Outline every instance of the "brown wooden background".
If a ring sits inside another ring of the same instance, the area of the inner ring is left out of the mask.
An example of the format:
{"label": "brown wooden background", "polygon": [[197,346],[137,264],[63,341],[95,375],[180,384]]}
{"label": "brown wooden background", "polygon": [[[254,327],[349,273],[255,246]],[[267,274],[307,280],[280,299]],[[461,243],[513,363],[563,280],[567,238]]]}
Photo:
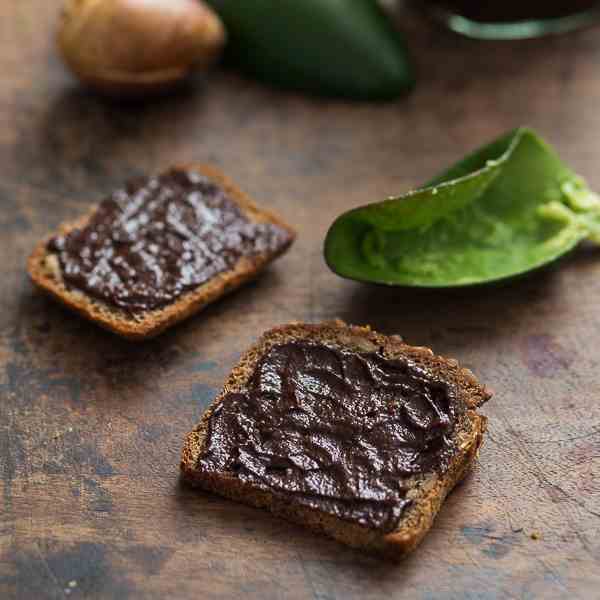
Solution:
{"label": "brown wooden background", "polygon": [[[334,599],[417,598],[421,599],[600,598],[600,371],[597,364],[600,323],[600,251],[582,247],[557,269],[504,287],[449,293],[417,293],[362,285],[337,279],[323,264],[320,247],[328,225],[340,211],[416,186],[477,145],[518,124],[531,124],[557,146],[565,159],[600,190],[600,29],[549,40],[511,44],[483,44],[459,39],[413,17],[403,23],[421,73],[416,93],[397,103],[378,105],[322,100],[271,90],[227,72],[215,73],[204,88],[144,106],[126,107],[108,104],[79,90],[53,53],[52,34],[58,1],[22,0],[0,4],[0,598],[155,598]],[[178,481],[178,459],[183,437],[215,394],[240,352],[268,327],[294,319],[315,321],[336,316],[373,326],[460,359],[497,392],[485,409],[491,428],[477,469],[450,498],[420,550],[399,566],[386,565],[251,509],[188,489]],[[64,219],[73,217],[130,175],[197,160],[214,162],[259,200],[277,209],[299,228],[300,237],[292,251],[257,282],[153,342],[138,346],[124,343],[60,309],[33,290],[24,273],[24,262],[35,241]]]}

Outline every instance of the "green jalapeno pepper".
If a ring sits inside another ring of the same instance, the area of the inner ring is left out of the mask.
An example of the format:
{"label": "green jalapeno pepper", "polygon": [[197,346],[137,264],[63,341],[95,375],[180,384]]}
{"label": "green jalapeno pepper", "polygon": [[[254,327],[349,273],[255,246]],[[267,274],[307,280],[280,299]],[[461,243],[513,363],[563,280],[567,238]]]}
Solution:
{"label": "green jalapeno pepper", "polygon": [[411,67],[402,38],[375,0],[208,0],[224,21],[227,29],[229,42],[227,52],[228,59],[244,71],[266,82],[284,87],[303,90],[318,94],[363,99],[392,99],[411,87],[414,81]]}

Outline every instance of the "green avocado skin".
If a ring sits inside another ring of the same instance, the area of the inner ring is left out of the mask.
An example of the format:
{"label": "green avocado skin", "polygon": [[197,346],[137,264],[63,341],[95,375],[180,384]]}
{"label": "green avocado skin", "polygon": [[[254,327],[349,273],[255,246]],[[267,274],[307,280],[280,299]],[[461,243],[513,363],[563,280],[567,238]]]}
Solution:
{"label": "green avocado skin", "polygon": [[376,0],[207,0],[224,22],[228,33],[227,60],[245,72],[265,82],[282,87],[306,91],[321,95],[372,100],[394,99],[414,86],[414,76],[403,39],[378,5]]}
{"label": "green avocado skin", "polygon": [[570,251],[584,239],[600,244],[600,196],[593,193],[581,179],[562,162],[554,150],[530,129],[520,128],[506,134],[471,154],[422,187],[401,196],[348,211],[339,217],[330,228],[325,241],[325,260],[332,270],[344,277],[381,284],[428,288],[459,287],[497,282],[519,276],[550,264]]}

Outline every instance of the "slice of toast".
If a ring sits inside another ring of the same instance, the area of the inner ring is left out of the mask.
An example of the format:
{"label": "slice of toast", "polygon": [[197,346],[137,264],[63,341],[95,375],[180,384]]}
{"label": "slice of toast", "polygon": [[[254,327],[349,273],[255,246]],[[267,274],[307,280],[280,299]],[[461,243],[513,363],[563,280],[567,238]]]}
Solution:
{"label": "slice of toast", "polygon": [[[429,529],[446,496],[458,481],[466,474],[476,457],[486,429],[486,418],[477,413],[476,409],[491,397],[491,392],[481,385],[470,371],[459,366],[457,361],[436,356],[429,348],[408,346],[397,336],[387,336],[374,332],[368,327],[349,326],[339,320],[315,325],[307,324],[290,324],[267,331],[256,344],[245,353],[228,378],[220,394],[206,411],[200,422],[187,436],[181,458],[181,470],[185,480],[206,490],[249,505],[265,508],[277,515],[327,535],[343,543],[397,560],[415,548]],[[258,363],[272,347],[295,341],[323,344],[330,347],[357,352],[381,352],[386,359],[407,360],[451,385],[463,410],[462,416],[453,433],[454,450],[444,471],[411,477],[408,497],[411,501],[392,531],[383,532],[294,501],[293,497],[238,478],[235,472],[222,470],[215,472],[198,468],[198,461],[206,455],[211,416],[227,394],[241,392],[247,388]]]}
{"label": "slice of toast", "polygon": [[[286,251],[293,242],[296,235],[294,229],[274,214],[257,206],[252,200],[215,168],[205,165],[182,166],[186,171],[195,171],[207,177],[223,189],[229,199],[234,202],[251,222],[273,224],[279,226],[289,234],[289,242],[276,250],[250,256],[242,256],[231,269],[221,272],[197,287],[183,293],[171,303],[158,308],[137,313],[131,313],[92,296],[84,291],[65,284],[57,255],[48,250],[49,236],[38,244],[28,260],[28,272],[34,284],[62,303],[86,318],[123,337],[132,340],[143,340],[156,336],[168,328],[196,313],[212,302],[257,276],[267,265]],[[95,205],[88,213],[75,221],[62,224],[56,233],[64,235],[75,229],[84,227],[96,210]]]}

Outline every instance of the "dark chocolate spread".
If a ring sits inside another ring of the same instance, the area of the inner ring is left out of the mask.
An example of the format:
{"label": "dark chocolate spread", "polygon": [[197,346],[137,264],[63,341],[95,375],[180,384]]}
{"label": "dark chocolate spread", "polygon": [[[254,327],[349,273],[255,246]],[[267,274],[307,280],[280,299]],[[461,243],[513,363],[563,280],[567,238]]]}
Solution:
{"label": "dark chocolate spread", "polygon": [[239,479],[284,497],[293,503],[315,508],[338,517],[387,532],[394,529],[411,500],[407,497],[409,477],[447,469],[455,447],[453,436],[456,424],[464,410],[457,400],[454,386],[440,380],[408,360],[389,360],[381,352],[359,353],[308,342],[290,342],[275,346],[260,360],[244,392],[227,394],[211,414],[206,451],[199,457],[197,468],[205,472],[229,472]]}
{"label": "dark chocolate spread", "polygon": [[556,19],[594,10],[598,7],[598,0],[545,0],[541,2],[529,2],[521,0],[504,0],[500,2],[482,2],[478,0],[430,0],[462,16],[475,21],[486,23],[503,23],[535,20]]}
{"label": "dark chocolate spread", "polygon": [[158,176],[138,179],[115,192],[101,203],[86,226],[50,240],[48,249],[58,255],[63,277],[67,285],[80,289],[97,298],[132,312],[158,308],[173,301],[184,292],[204,283],[216,275],[233,267],[241,257],[281,250],[292,242],[289,231],[272,224],[251,222],[220,186],[194,171],[172,170]]}

